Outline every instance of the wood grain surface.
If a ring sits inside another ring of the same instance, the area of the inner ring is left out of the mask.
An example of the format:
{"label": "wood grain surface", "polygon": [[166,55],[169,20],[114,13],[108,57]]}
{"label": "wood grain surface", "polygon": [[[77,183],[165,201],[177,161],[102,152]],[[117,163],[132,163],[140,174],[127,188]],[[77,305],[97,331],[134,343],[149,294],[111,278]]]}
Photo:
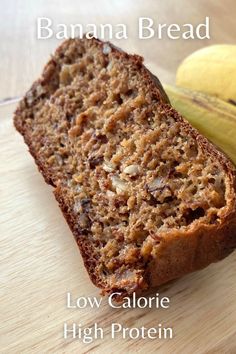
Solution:
{"label": "wood grain surface", "polygon": [[[236,253],[225,260],[158,289],[159,294],[170,297],[171,304],[169,309],[111,309],[104,299],[99,309],[66,309],[66,293],[71,292],[74,297],[99,296],[99,291],[91,283],[85,270],[75,242],[52,194],[52,188],[45,184],[25,146],[21,137],[13,128],[12,119],[15,104],[0,105],[0,185],[1,207],[0,219],[1,235],[0,241],[1,263],[0,312],[1,316],[0,331],[0,354],[23,353],[158,353],[164,354],[175,353],[236,353],[236,286],[235,282],[236,270]],[[50,17],[56,23],[126,23],[129,30],[129,39],[113,42],[129,52],[135,52],[144,56],[147,66],[164,82],[174,83],[176,67],[186,55],[203,46],[215,43],[235,43],[235,20],[236,2],[232,0],[218,1],[189,0],[149,1],[133,0],[85,1],[50,1],[42,0],[34,1],[0,0],[0,29],[1,33],[0,56],[0,100],[23,95],[33,81],[40,73],[50,54],[60,42],[55,39],[45,40],[36,40],[36,17]],[[137,20],[139,16],[150,16],[158,22],[173,23],[200,23],[206,16],[210,16],[211,40],[192,40],[188,41],[164,39],[139,40],[137,36]],[[173,328],[174,338],[167,340],[118,339],[112,340],[109,335],[109,328],[113,322],[119,322],[127,327],[156,326],[160,323]],[[77,339],[63,339],[63,322],[70,323],[74,322],[89,326],[97,322],[105,331],[104,339],[86,345]]]}

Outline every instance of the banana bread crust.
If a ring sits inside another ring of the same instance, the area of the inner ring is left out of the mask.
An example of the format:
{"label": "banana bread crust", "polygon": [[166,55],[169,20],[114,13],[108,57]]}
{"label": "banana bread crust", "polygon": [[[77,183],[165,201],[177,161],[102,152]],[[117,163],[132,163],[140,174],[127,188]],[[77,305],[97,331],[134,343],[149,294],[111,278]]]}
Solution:
{"label": "banana bread crust", "polygon": [[[236,246],[236,178],[235,170],[230,161],[192,127],[169,105],[169,101],[158,79],[147,70],[142,63],[142,58],[136,55],[131,56],[108,43],[114,55],[121,61],[125,58],[138,67],[151,91],[153,98],[157,99],[163,112],[178,122],[187,136],[191,136],[204,151],[208,155],[215,161],[217,161],[228,178],[226,188],[229,192],[227,196],[227,206],[221,217],[220,223],[204,224],[200,220],[185,230],[169,230],[161,240],[156,236],[156,242],[153,246],[152,255],[144,270],[139,270],[131,277],[117,274],[107,282],[97,269],[99,260],[97,252],[87,235],[82,233],[78,225],[78,215],[71,209],[71,202],[62,185],[55,183],[55,178],[43,159],[34,146],[31,134],[24,122],[23,113],[26,108],[34,104],[34,98],[38,99],[44,97],[48,98],[51,94],[50,90],[42,93],[37,92],[38,86],[47,86],[48,82],[53,82],[54,74],[58,64],[55,58],[63,54],[71,40],[67,40],[57,49],[56,54],[45,67],[41,78],[34,83],[15,112],[14,123],[17,130],[22,134],[31,154],[34,158],[46,182],[54,187],[54,193],[66,220],[69,225],[81,252],[85,266],[93,283],[107,293],[118,291],[122,293],[121,297],[130,294],[134,291],[138,293],[148,288],[159,285],[188,273],[202,268],[225,257],[233,251]],[[91,39],[102,51],[104,43],[96,39]],[[29,103],[29,97],[33,98]]]}

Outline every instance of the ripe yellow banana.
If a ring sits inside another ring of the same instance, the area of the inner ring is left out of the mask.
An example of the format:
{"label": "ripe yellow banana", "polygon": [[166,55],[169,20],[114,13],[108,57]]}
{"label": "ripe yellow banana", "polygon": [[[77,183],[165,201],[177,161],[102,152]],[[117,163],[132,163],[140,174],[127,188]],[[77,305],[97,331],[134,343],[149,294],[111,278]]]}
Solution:
{"label": "ripe yellow banana", "polygon": [[185,89],[168,85],[164,85],[164,88],[168,96],[173,107],[188,121],[205,136],[229,156],[232,161],[236,164],[236,106],[232,105],[212,96],[187,89]]}
{"label": "ripe yellow banana", "polygon": [[222,99],[229,102],[236,104],[236,45],[231,45],[224,44],[220,45],[214,45],[203,48],[193,53],[182,62],[177,71],[176,80],[176,85],[182,87],[188,88],[206,93]]}

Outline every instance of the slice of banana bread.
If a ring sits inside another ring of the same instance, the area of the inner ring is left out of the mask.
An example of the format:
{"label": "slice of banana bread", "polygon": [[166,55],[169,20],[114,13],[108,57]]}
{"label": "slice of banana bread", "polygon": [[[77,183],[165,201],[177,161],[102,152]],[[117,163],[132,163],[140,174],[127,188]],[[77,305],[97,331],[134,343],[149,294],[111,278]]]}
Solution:
{"label": "slice of banana bread", "polygon": [[236,246],[236,184],[235,171],[230,161],[175,112],[168,103],[168,99],[159,82],[142,64],[142,58],[136,55],[129,55],[110,44],[95,39],[89,40],[84,38],[67,40],[58,49],[43,71],[42,77],[34,83],[16,110],[14,120],[17,130],[22,134],[46,181],[55,187],[55,195],[79,246],[86,267],[93,282],[107,293],[118,291],[124,295],[158,285],[192,271],[199,269],[228,255]]}

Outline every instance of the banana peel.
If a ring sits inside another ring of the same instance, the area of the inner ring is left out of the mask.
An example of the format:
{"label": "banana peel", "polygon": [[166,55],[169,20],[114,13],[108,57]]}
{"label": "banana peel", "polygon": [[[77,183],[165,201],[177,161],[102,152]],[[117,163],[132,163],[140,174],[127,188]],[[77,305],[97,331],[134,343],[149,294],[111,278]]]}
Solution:
{"label": "banana peel", "polygon": [[180,65],[177,71],[176,78],[176,85],[182,87],[200,91],[212,95],[228,102],[236,104],[236,45],[221,44],[205,47],[196,51],[187,57]]}
{"label": "banana peel", "polygon": [[236,106],[230,104],[225,102],[220,99],[195,91],[164,84],[164,88],[170,100],[172,106],[203,135],[209,139],[214,144],[218,147],[231,159],[234,164],[236,164]]}

